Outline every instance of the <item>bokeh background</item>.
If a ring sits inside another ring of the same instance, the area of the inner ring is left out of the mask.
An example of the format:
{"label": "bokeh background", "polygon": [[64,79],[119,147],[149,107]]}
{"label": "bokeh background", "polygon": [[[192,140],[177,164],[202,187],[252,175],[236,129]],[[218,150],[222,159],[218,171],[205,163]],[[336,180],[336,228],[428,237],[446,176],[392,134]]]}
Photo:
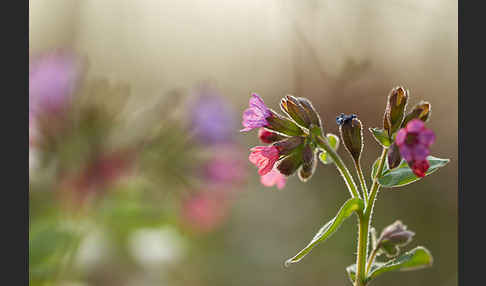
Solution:
{"label": "bokeh background", "polygon": [[[375,207],[374,226],[380,230],[398,218],[417,234],[410,247],[424,244],[434,255],[434,267],[423,270],[382,275],[372,285],[457,285],[457,110],[458,80],[457,1],[443,0],[370,1],[280,0],[215,1],[47,0],[29,0],[30,104],[31,108],[29,161],[30,189],[29,274],[32,285],[350,285],[344,269],[355,261],[357,226],[354,217],[347,220],[337,233],[298,264],[285,269],[283,262],[305,246],[322,224],[333,216],[349,195],[334,167],[320,164],[313,178],[305,184],[292,176],[283,190],[261,186],[255,168],[247,160],[248,148],[259,144],[255,131],[248,135],[239,133],[242,111],[246,108],[250,92],[258,92],[270,107],[276,109],[281,96],[289,94],[310,98],[320,113],[327,132],[338,133],[335,116],[342,112],[358,114],[365,127],[381,127],[387,93],[394,86],[403,85],[411,91],[409,107],[423,99],[432,102],[432,117],[427,126],[435,131],[438,140],[432,147],[433,156],[452,159],[446,167],[420,181],[399,189],[382,189]],[[365,151],[362,161],[366,175],[381,150],[365,130]],[[33,112],[32,95],[51,97],[54,88],[56,96]],[[352,166],[342,148],[339,154]]]}

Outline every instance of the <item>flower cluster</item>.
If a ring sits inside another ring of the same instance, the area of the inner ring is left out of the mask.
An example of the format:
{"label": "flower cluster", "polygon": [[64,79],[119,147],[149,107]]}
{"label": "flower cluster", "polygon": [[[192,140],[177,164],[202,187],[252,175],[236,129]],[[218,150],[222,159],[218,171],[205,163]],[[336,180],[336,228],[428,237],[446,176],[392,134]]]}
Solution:
{"label": "flower cluster", "polygon": [[250,99],[248,108],[244,111],[242,124],[245,128],[240,131],[249,131],[259,127],[258,136],[261,142],[270,145],[264,146],[257,146],[250,149],[249,161],[258,167],[258,172],[261,177],[261,183],[266,186],[271,186],[275,185],[280,189],[284,187],[287,177],[297,173],[301,181],[307,181],[314,173],[317,163],[317,147],[311,135],[316,134],[322,134],[321,127],[321,120],[310,101],[304,98],[297,98],[289,95],[281,100],[280,107],[286,116],[283,116],[268,108],[258,94],[253,93]]}
{"label": "flower cluster", "polygon": [[405,116],[405,110],[409,96],[409,92],[402,87],[396,87],[390,92],[384,117],[384,128],[391,144],[388,158],[388,162],[390,169],[397,167],[403,158],[407,163],[417,177],[424,177],[430,165],[427,158],[429,154],[429,147],[435,140],[435,136],[434,132],[426,128],[424,123],[430,118],[430,103],[422,101],[413,108],[412,111]]}
{"label": "flower cluster", "polygon": [[[433,259],[429,251],[421,245],[399,256],[402,247],[410,243],[415,233],[407,229],[407,226],[398,221],[386,227],[378,239],[372,224],[373,207],[380,187],[400,187],[416,181],[445,165],[449,160],[429,156],[429,147],[435,140],[434,132],[425,127],[425,122],[430,118],[430,103],[420,102],[406,115],[405,110],[410,93],[402,87],[395,87],[389,94],[383,121],[383,128],[369,128],[374,137],[383,147],[381,156],[376,159],[371,169],[372,185],[368,187],[360,162],[364,146],[363,133],[363,125],[356,114],[346,115],[342,113],[335,118],[339,129],[340,139],[335,135],[324,131],[320,117],[307,99],[287,96],[281,100],[280,105],[285,117],[268,108],[257,94],[252,94],[249,107],[243,114],[243,132],[259,128],[258,137],[266,145],[253,147],[249,156],[250,162],[257,166],[261,181],[266,186],[276,185],[282,189],[287,177],[297,172],[300,180],[305,182],[313,175],[318,159],[324,164],[334,164],[342,177],[351,196],[342,206],[335,217],[319,229],[307,246],[294,256],[285,261],[285,266],[298,262],[311,251],[317,244],[321,243],[334,233],[341,223],[353,213],[357,214],[359,224],[356,263],[345,268],[351,281],[355,286],[365,286],[380,273],[390,271],[386,266],[393,265],[398,269],[408,270],[431,266]],[[354,179],[346,165],[337,152],[340,140],[353,160],[359,184],[355,183]],[[387,254],[388,262],[374,261],[380,254]],[[368,256],[369,245],[368,239],[371,230],[371,251]]]}

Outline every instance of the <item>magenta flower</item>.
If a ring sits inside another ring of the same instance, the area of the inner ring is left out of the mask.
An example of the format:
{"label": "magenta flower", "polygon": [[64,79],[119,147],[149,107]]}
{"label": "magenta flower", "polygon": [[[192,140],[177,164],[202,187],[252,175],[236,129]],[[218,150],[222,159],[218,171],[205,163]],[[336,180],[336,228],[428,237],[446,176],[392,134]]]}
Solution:
{"label": "magenta flower", "polygon": [[434,131],[427,129],[422,121],[418,119],[414,119],[407,124],[405,128],[400,129],[397,133],[395,143],[399,147],[400,155],[405,159],[416,176],[420,177],[424,177],[429,167],[429,163],[426,158],[429,154],[429,146],[434,143],[435,139]]}
{"label": "magenta flower", "polygon": [[271,116],[271,112],[266,106],[263,101],[257,93],[253,93],[249,101],[249,108],[246,109],[243,114],[243,119],[242,124],[245,128],[240,130],[240,132],[253,130],[252,129],[266,126],[268,123],[266,119]]}
{"label": "magenta flower", "polygon": [[71,54],[64,52],[55,52],[46,54],[32,60],[29,64],[29,118],[43,111],[54,112],[59,112],[65,107],[69,100],[70,96],[74,90],[76,81],[78,77],[78,73],[75,59]]}
{"label": "magenta flower", "polygon": [[264,176],[272,170],[274,165],[279,158],[279,152],[276,146],[257,146],[249,150],[251,151],[249,157],[249,161],[255,165],[259,168],[258,172],[260,176]]}
{"label": "magenta flower", "polygon": [[286,183],[287,177],[279,172],[278,170],[274,168],[270,172],[265,175],[261,176],[261,182],[264,186],[271,187],[275,185],[276,185],[278,189],[283,189]]}

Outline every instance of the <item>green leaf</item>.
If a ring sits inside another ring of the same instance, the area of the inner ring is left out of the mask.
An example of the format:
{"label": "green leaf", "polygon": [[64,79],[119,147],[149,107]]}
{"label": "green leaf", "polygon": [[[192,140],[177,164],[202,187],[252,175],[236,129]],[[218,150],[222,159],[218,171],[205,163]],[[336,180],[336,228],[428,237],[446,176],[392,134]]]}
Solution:
{"label": "green leaf", "polygon": [[429,251],[425,247],[419,246],[409,251],[394,259],[382,264],[378,264],[377,267],[370,269],[370,272],[368,274],[367,281],[369,281],[384,273],[397,270],[404,271],[415,270],[430,266],[431,266],[433,262],[433,258]]}
{"label": "green leaf", "polygon": [[362,211],[364,207],[364,204],[362,200],[358,198],[353,198],[345,202],[334,218],[323,226],[317,233],[308,245],[303,249],[299,253],[293,257],[285,261],[285,267],[298,262],[305,256],[319,243],[324,241],[336,231],[345,219],[349,217],[353,212],[358,211]]}
{"label": "green leaf", "polygon": [[[419,246],[408,252],[403,254],[396,258],[385,263],[375,262],[371,267],[365,282],[368,282],[380,275],[387,272],[399,270],[400,271],[404,271],[415,270],[430,266],[432,265],[433,259],[430,253],[425,247]],[[347,267],[346,270],[351,281],[354,282],[356,275],[356,263]]]}
{"label": "green leaf", "polygon": [[[329,144],[336,152],[339,146],[339,137],[331,133],[328,133],[326,136],[328,140]],[[329,156],[325,150],[322,150],[322,152],[319,157],[322,163],[326,164],[330,164],[334,162],[333,161],[331,157]]]}
{"label": "green leaf", "polygon": [[[377,179],[381,186],[386,187],[398,187],[406,185],[419,180],[420,178],[416,176],[410,168],[405,160],[402,160],[399,166],[391,170],[388,169],[388,165],[386,164],[382,173],[382,175]],[[446,159],[437,158],[432,156],[428,156],[427,159],[429,162],[430,166],[427,172],[426,171],[426,176],[431,174],[441,167],[445,166],[450,160]]]}
{"label": "green leaf", "polygon": [[385,147],[389,147],[391,144],[390,138],[389,138],[387,133],[384,129],[376,128],[369,128],[369,129],[373,135],[373,136],[378,143]]}

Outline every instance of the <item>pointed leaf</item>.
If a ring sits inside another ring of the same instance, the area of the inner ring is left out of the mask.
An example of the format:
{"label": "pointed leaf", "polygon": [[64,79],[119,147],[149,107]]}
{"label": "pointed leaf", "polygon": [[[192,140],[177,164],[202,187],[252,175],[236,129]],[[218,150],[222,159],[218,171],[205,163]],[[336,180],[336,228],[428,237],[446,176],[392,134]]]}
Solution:
{"label": "pointed leaf", "polygon": [[385,147],[389,147],[391,144],[390,137],[389,139],[388,134],[384,129],[376,128],[369,128],[369,129],[373,135],[373,136],[378,143]]}
{"label": "pointed leaf", "polygon": [[285,262],[285,267],[298,262],[305,256],[319,243],[324,241],[337,230],[344,220],[350,216],[354,212],[363,210],[364,204],[362,200],[358,198],[353,198],[345,202],[334,218],[323,226],[317,233],[308,245],[303,249],[296,255]]}
{"label": "pointed leaf", "polygon": [[[412,183],[421,179],[422,178],[417,177],[410,168],[405,160],[402,160],[399,166],[394,169],[389,170],[388,164],[385,164],[381,176],[377,179],[381,186],[386,187],[398,187],[406,185]],[[441,167],[445,166],[450,160],[448,159],[443,159],[432,156],[428,156],[427,159],[429,162],[430,166],[427,172],[426,171],[426,176],[431,174]],[[378,164],[378,160],[377,159],[373,165],[372,172],[372,179],[376,173]]]}

